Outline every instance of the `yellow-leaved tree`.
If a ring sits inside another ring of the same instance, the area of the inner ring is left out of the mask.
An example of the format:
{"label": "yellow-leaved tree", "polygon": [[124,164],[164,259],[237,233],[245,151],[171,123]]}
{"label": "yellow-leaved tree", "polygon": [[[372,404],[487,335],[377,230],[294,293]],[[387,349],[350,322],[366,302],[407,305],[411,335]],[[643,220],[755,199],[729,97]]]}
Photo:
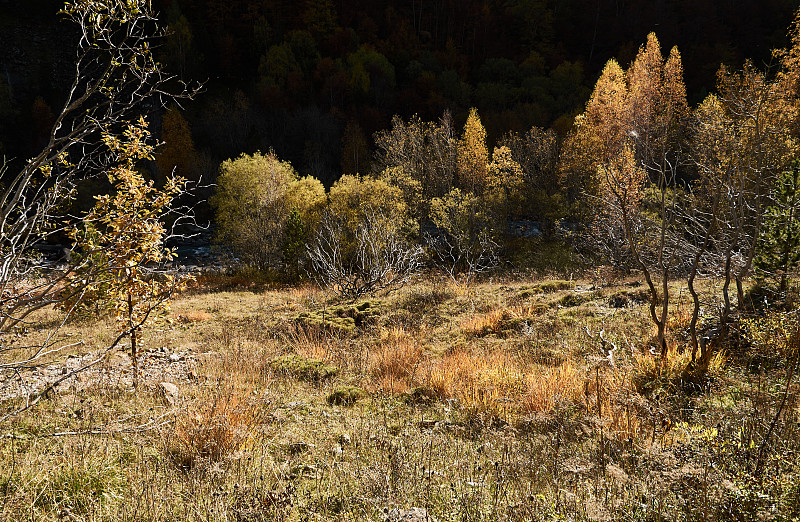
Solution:
{"label": "yellow-leaved tree", "polygon": [[422,250],[413,239],[418,234],[418,223],[410,213],[404,199],[401,189],[382,180],[373,178],[345,175],[331,187],[328,197],[328,205],[321,217],[319,228],[312,236],[306,249],[313,277],[321,286],[332,290],[341,296],[351,300],[383,290],[391,290],[403,285],[421,268]]}
{"label": "yellow-leaved tree", "polygon": [[515,215],[524,215],[523,200],[524,173],[519,163],[515,161],[509,147],[505,146],[495,147],[492,156],[492,161],[488,164],[487,173],[486,192],[485,197],[488,210],[495,216],[495,220],[502,225]]}
{"label": "yellow-leaved tree", "polygon": [[391,128],[375,133],[376,155],[372,165],[374,176],[396,185],[402,190],[409,209],[413,216],[422,222],[427,220],[430,199],[443,196],[453,188],[457,161],[458,142],[450,114],[446,111],[438,122],[425,122],[415,115],[405,122],[398,116],[393,117]]}
{"label": "yellow-leaved tree", "polygon": [[[698,239],[688,282],[694,302],[694,310],[690,331],[694,361],[701,369],[707,365],[716,344],[727,335],[734,308],[730,287],[735,283],[739,311],[747,307],[744,290],[744,280],[750,274],[764,227],[764,215],[778,186],[779,174],[789,167],[798,150],[797,137],[793,130],[796,113],[796,93],[792,87],[793,63],[789,59],[796,51],[786,51],[783,71],[774,82],[748,62],[739,72],[732,72],[723,67],[718,73],[717,94],[709,95],[695,111],[695,129],[692,142],[692,157],[699,175],[693,191],[695,208],[688,221]],[[700,298],[694,286],[694,277],[700,271],[720,277],[723,281],[718,333],[710,342],[699,344],[696,326],[700,307]]]}
{"label": "yellow-leaved tree", "polygon": [[[44,265],[36,252],[37,246],[58,238],[80,218],[69,214],[70,202],[78,186],[116,168],[121,150],[111,153],[103,144],[105,135],[118,132],[143,112],[143,107],[164,107],[177,98],[191,98],[200,88],[173,81],[173,76],[163,71],[154,51],[163,42],[164,32],[149,0],[72,0],[61,4],[61,15],[75,25],[75,57],[68,89],[57,96],[62,102],[50,118],[47,107],[40,107],[38,121],[42,148],[14,172],[5,172],[8,165],[0,161],[3,182],[0,192],[0,314],[0,343],[4,355],[0,369],[8,378],[3,390],[19,379],[29,391],[19,407],[11,407],[0,414],[0,422],[32,407],[58,385],[103,360],[105,353],[119,345],[121,337],[106,347],[100,356],[76,368],[68,368],[63,337],[58,332],[68,318],[71,308],[56,321],[46,325],[35,320],[33,313],[92,291],[96,282],[87,263],[69,260],[64,271]],[[41,387],[30,370],[46,360],[62,364],[62,375]],[[24,321],[33,321],[47,330],[48,334],[30,345],[15,335],[14,328]],[[114,247],[114,243],[97,239],[97,249]],[[3,110],[3,89],[0,84],[0,113],[9,113]],[[82,289],[78,271],[87,276]],[[45,132],[44,126],[48,121],[53,125]],[[64,287],[69,280],[71,293]],[[135,198],[145,191],[141,187]]]}
{"label": "yellow-leaved tree", "polygon": [[[251,155],[243,154],[237,158],[224,161],[220,167],[220,175],[217,181],[217,192],[209,201],[215,209],[218,226],[217,241],[228,247],[243,265],[265,272],[279,271],[290,279],[296,279],[301,262],[299,245],[305,241],[315,229],[325,198],[324,188],[318,180],[310,176],[300,177],[289,162],[280,160],[273,151],[266,154],[258,152]],[[287,222],[290,217],[292,222],[287,231]]]}
{"label": "yellow-leaved tree", "polygon": [[138,388],[138,360],[137,355],[141,329],[159,313],[167,309],[172,294],[184,285],[188,278],[180,278],[171,270],[165,268],[165,264],[173,259],[174,253],[164,245],[168,234],[165,221],[172,211],[171,202],[184,191],[185,181],[178,177],[170,177],[163,188],[156,187],[153,182],[146,180],[136,168],[138,162],[153,159],[153,146],[147,143],[149,136],[146,123],[142,117],[136,122],[130,123],[121,136],[105,133],[102,140],[117,164],[106,173],[113,188],[113,193],[97,196],[94,208],[83,218],[82,223],[71,228],[68,233],[73,242],[72,254],[76,267],[65,280],[62,307],[69,309],[91,306],[110,312],[117,321],[119,334],[117,342],[126,337],[130,337],[130,353],[134,368],[133,385]]}

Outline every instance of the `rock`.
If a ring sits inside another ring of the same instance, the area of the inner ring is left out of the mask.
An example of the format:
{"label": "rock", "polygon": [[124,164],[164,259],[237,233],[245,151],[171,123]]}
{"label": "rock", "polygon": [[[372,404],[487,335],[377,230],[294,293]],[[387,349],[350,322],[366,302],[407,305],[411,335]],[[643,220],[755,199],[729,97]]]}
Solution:
{"label": "rock", "polygon": [[182,359],[181,355],[174,353],[169,356],[170,363],[171,362],[177,362],[181,360]]}
{"label": "rock", "polygon": [[413,507],[406,510],[395,508],[390,510],[386,515],[385,522],[437,522],[432,516],[431,517],[425,509]]}
{"label": "rock", "polygon": [[158,386],[162,396],[164,403],[168,406],[175,406],[179,400],[180,394],[178,387],[174,384],[169,382],[160,382]]}

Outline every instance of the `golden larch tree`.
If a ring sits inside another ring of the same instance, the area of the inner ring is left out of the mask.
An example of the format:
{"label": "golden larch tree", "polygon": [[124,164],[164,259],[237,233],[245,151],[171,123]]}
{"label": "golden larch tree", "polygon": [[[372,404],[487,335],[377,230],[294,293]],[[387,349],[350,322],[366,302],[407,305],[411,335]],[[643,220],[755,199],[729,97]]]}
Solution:
{"label": "golden larch tree", "polygon": [[476,109],[472,108],[465,124],[463,134],[458,144],[457,153],[457,167],[458,179],[462,190],[478,194],[482,193],[485,187],[488,173],[489,154],[486,143],[486,133]]}
{"label": "golden larch tree", "polygon": [[[592,231],[598,245],[608,256],[611,261],[642,270],[651,295],[650,315],[658,330],[657,341],[661,354],[666,355],[666,329],[669,300],[667,281],[685,259],[679,250],[677,217],[673,211],[677,189],[677,172],[683,160],[683,144],[688,115],[680,54],[674,48],[665,62],[657,37],[651,33],[626,72],[614,60],[610,60],[602,72],[583,114],[577,117],[575,128],[564,147],[571,151],[562,158],[562,177],[573,184],[583,181],[586,193],[583,200],[593,216]],[[643,209],[648,183],[653,190],[648,212]]]}

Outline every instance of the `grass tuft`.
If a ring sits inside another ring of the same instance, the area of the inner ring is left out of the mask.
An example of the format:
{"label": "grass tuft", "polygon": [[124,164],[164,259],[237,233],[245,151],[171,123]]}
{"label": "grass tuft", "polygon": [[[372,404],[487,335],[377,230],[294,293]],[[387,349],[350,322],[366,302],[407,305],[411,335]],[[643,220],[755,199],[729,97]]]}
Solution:
{"label": "grass tuft", "polygon": [[380,390],[395,394],[405,393],[411,388],[418,378],[418,371],[423,358],[423,350],[402,327],[393,327],[383,331],[377,347],[371,354],[371,362],[372,374]]}
{"label": "grass tuft", "polygon": [[119,469],[108,462],[89,460],[77,464],[64,466],[37,484],[34,505],[40,508],[57,512],[70,512],[76,515],[85,515],[102,510],[102,505],[120,499],[121,479]]}
{"label": "grass tuft", "polygon": [[209,403],[199,402],[186,409],[176,421],[174,429],[173,442],[168,449],[169,456],[178,467],[186,470],[193,469],[199,464],[219,462],[229,456],[241,450],[259,436],[259,428],[266,420],[263,406],[253,403],[239,392],[228,390],[214,395]]}

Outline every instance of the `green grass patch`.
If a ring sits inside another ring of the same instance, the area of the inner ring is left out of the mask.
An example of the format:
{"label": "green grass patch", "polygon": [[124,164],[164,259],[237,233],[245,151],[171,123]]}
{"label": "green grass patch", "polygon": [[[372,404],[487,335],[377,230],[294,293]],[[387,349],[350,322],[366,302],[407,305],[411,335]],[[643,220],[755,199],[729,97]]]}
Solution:
{"label": "green grass patch", "polygon": [[90,513],[96,505],[101,504],[120,497],[119,490],[121,483],[119,470],[114,466],[101,462],[88,462],[80,467],[64,467],[56,471],[39,484],[34,504],[39,508],[57,511],[65,508],[80,516]]}

